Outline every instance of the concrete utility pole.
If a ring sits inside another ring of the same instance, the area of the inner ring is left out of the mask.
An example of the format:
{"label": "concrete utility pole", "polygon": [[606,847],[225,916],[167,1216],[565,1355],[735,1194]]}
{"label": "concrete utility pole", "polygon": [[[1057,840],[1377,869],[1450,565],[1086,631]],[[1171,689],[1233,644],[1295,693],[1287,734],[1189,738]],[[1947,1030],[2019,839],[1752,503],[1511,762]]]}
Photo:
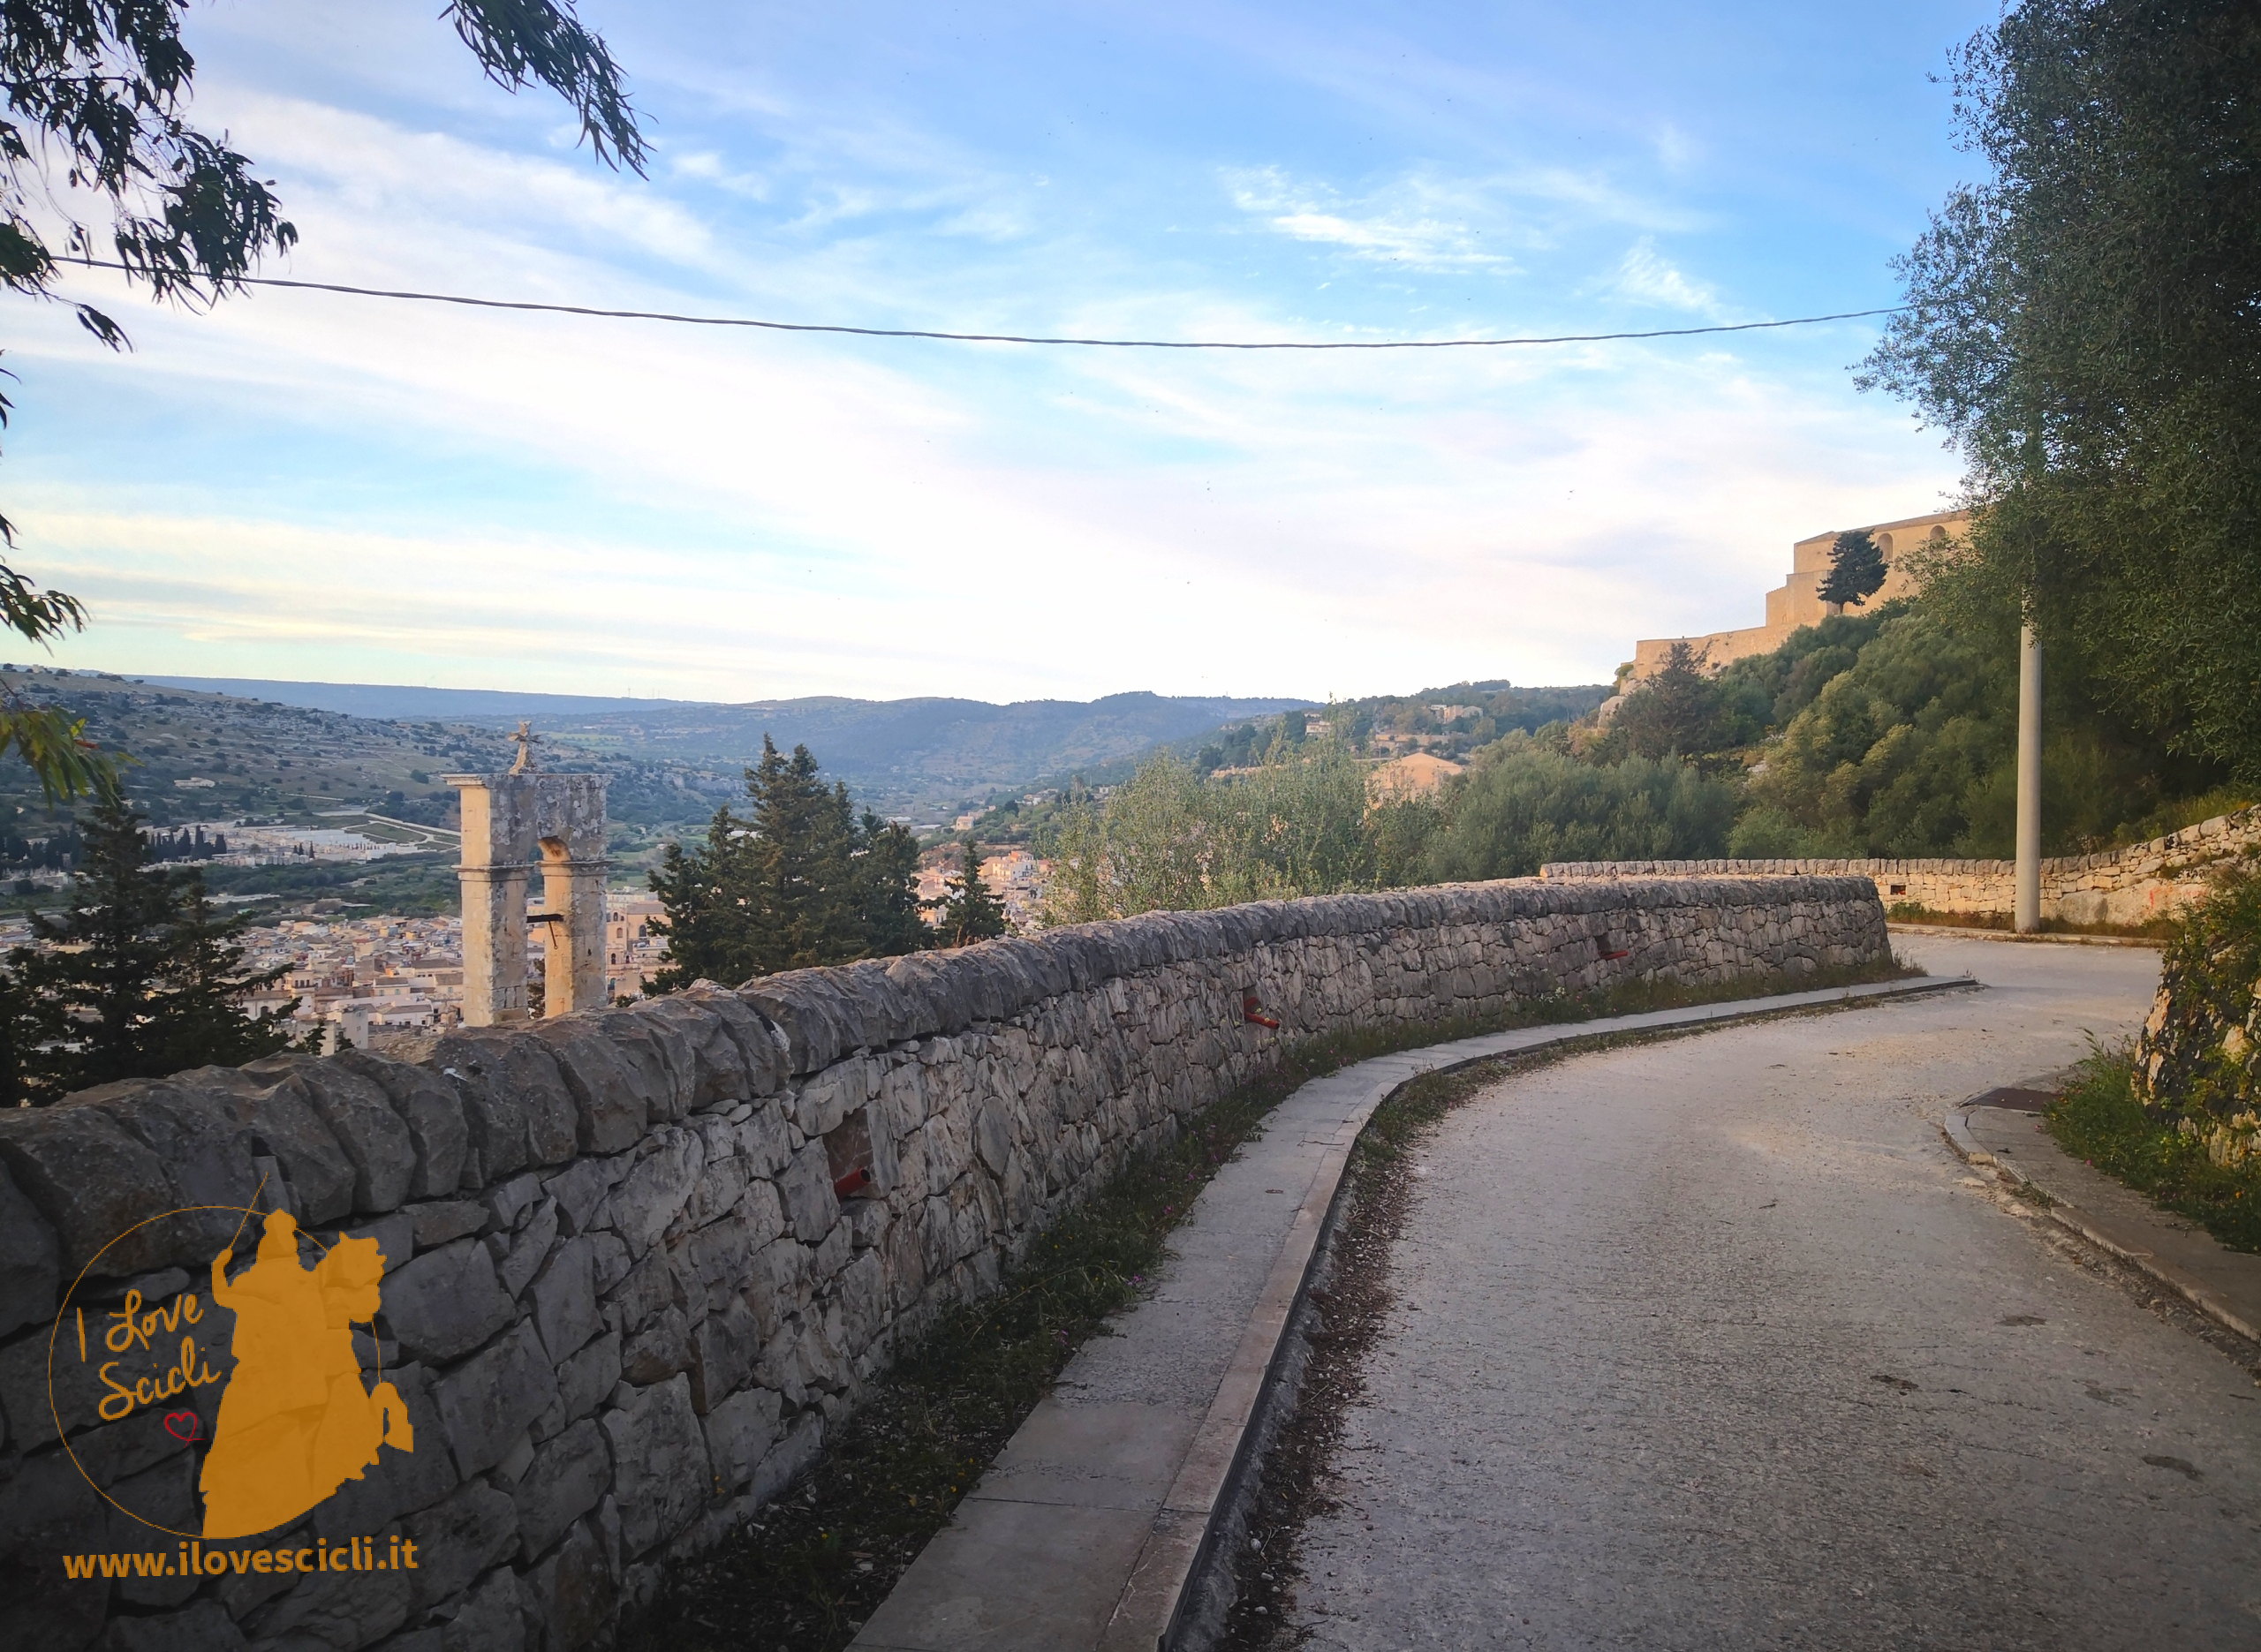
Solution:
{"label": "concrete utility pole", "polygon": [[2017,758],[2014,926],[2017,932],[2030,933],[2039,930],[2039,869],[2041,823],[2041,646],[2030,622],[2022,625]]}

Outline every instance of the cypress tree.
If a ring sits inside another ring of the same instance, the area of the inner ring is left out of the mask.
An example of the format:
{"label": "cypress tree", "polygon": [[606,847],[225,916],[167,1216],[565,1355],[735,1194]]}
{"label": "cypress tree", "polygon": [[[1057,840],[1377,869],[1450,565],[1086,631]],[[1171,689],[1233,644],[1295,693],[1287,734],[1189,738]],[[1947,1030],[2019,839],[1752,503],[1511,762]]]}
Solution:
{"label": "cypress tree", "polygon": [[949,894],[943,898],[936,928],[943,946],[956,947],[1004,935],[1007,926],[1004,909],[979,877],[979,861],[975,845],[969,839],[964,845],[960,871],[948,880]]}
{"label": "cypress tree", "polygon": [[1864,531],[1849,531],[1838,534],[1831,551],[1831,567],[1818,592],[1823,601],[1858,607],[1882,586],[1888,568],[1871,535]]}

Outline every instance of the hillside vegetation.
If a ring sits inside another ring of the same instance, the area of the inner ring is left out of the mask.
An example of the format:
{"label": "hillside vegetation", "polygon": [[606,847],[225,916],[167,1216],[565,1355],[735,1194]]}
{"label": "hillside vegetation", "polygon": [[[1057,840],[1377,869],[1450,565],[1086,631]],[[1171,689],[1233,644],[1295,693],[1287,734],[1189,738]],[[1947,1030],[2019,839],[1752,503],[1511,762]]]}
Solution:
{"label": "hillside vegetation", "polygon": [[[2012,849],[2015,771],[2015,639],[1917,601],[1801,629],[1776,651],[1712,672],[1687,648],[1602,712],[1509,730],[1469,750],[1467,770],[1431,796],[1372,803],[1356,777],[1393,745],[1375,736],[1380,722],[1330,707],[1326,734],[1306,734],[1290,714],[1259,731],[1269,738],[1253,764],[1228,767],[1162,752],[1110,795],[1071,794],[1049,804],[1031,834],[1061,863],[1055,918],[1066,921],[1275,896],[1529,875],[1548,861],[1751,856],[2008,856]],[[2142,840],[2250,801],[2222,765],[2162,753],[2075,669],[2053,673],[2045,703],[2045,852],[2065,854]]]}

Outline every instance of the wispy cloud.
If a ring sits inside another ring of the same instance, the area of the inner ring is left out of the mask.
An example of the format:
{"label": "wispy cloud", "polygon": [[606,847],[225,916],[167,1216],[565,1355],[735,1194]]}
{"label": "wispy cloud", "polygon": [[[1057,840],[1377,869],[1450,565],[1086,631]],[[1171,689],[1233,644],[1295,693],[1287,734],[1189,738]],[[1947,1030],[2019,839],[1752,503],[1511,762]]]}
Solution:
{"label": "wispy cloud", "polygon": [[1472,221],[1487,205],[1477,195],[1418,176],[1364,198],[1345,198],[1327,186],[1294,184],[1277,168],[1229,173],[1226,179],[1235,205],[1272,229],[1299,240],[1335,245],[1356,259],[1427,273],[1512,272],[1515,260],[1497,245],[1486,245],[1486,230]]}
{"label": "wispy cloud", "polygon": [[1728,313],[1712,286],[1688,277],[1675,264],[1657,252],[1652,238],[1644,237],[1627,251],[1607,285],[1615,296],[1637,303],[1683,311],[1713,320],[1725,320]]}

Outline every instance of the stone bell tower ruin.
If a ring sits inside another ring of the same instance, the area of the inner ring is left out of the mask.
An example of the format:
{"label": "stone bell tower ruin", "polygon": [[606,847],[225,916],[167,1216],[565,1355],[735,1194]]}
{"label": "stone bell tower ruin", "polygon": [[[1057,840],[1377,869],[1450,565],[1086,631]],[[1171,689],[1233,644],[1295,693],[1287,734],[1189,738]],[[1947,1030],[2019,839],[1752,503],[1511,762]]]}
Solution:
{"label": "stone bell tower ruin", "polygon": [[[601,1005],[604,987],[604,909],[606,888],[606,779],[601,775],[536,773],[532,754],[536,738],[523,722],[518,733],[518,755],[510,770],[499,775],[450,774],[442,778],[460,793],[462,845],[458,869],[463,913],[464,1022],[473,1026],[521,1022],[530,1018],[526,972],[529,929],[537,921],[545,928],[545,1016]],[[527,902],[530,880],[539,868],[545,909],[530,919]]]}

